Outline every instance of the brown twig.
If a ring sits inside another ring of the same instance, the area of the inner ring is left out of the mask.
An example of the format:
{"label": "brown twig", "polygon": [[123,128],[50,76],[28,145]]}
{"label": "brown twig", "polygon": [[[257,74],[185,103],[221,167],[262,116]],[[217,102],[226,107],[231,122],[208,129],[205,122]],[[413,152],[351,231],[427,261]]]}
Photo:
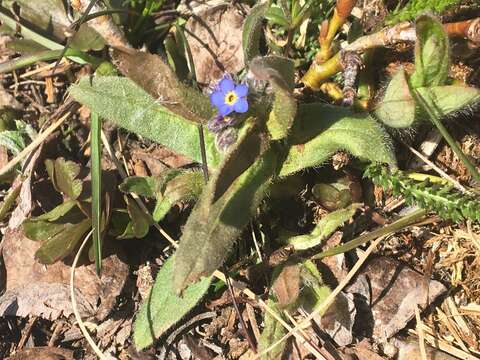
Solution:
{"label": "brown twig", "polygon": [[257,352],[257,348],[248,331],[248,329],[238,306],[238,304],[235,298],[235,296],[233,288],[229,277],[227,275],[226,280],[226,282],[235,311],[236,312],[240,322],[245,338],[247,341],[252,352],[256,354]]}
{"label": "brown twig", "polygon": [[444,24],[443,26],[448,35],[454,37],[461,37],[469,40],[475,43],[480,43],[480,18],[473,19],[457,22]]}

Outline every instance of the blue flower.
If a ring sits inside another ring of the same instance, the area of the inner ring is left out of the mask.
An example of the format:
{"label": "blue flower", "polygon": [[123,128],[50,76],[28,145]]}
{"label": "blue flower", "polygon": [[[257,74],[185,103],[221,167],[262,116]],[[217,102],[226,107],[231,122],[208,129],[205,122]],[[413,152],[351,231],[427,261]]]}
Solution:
{"label": "blue flower", "polygon": [[233,112],[244,113],[248,111],[248,103],[246,97],[248,93],[248,86],[244,84],[235,85],[232,79],[227,75],[220,81],[215,90],[211,93],[210,98],[211,103],[218,109],[220,115],[224,117]]}

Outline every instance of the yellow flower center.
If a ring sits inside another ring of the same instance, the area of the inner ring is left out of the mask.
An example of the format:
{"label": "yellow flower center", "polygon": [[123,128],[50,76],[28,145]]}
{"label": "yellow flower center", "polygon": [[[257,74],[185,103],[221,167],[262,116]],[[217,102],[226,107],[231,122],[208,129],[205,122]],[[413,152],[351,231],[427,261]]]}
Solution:
{"label": "yellow flower center", "polygon": [[228,105],[234,105],[238,98],[235,92],[233,91],[229,91],[225,96],[225,103]]}

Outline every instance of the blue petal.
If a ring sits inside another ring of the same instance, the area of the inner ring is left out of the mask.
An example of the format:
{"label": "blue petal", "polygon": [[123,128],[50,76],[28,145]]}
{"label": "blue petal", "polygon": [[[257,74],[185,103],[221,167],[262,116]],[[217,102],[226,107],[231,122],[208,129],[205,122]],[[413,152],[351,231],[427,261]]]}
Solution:
{"label": "blue petal", "polygon": [[230,113],[234,111],[234,106],[226,104],[222,104],[218,109],[219,109],[219,114],[222,116],[226,116],[230,114]]}
{"label": "blue petal", "polygon": [[218,108],[222,105],[224,104],[224,100],[225,98],[224,94],[220,91],[215,91],[217,92],[213,92],[210,96],[210,100],[211,104]]}
{"label": "blue petal", "polygon": [[239,98],[235,103],[233,107],[234,107],[234,111],[240,113],[244,113],[248,111],[248,103],[246,99],[247,98]]}
{"label": "blue petal", "polygon": [[235,85],[232,79],[228,77],[225,77],[220,81],[219,86],[220,89],[224,94],[235,89]]}
{"label": "blue petal", "polygon": [[236,86],[234,91],[238,97],[245,97],[248,93],[248,86],[245,84],[240,84]]}

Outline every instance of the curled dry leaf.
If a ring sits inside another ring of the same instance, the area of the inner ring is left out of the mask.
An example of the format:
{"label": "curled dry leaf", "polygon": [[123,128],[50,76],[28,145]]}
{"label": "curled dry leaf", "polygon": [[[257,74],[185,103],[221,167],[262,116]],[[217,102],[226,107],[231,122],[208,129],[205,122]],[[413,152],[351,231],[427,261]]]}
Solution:
{"label": "curled dry leaf", "polygon": [[[2,253],[6,271],[6,291],[0,299],[0,316],[10,315],[21,316],[35,315],[50,319],[55,319],[62,315],[69,316],[72,312],[69,285],[71,266],[63,262],[58,262],[48,266],[41,264],[34,259],[35,252],[42,244],[30,240],[25,237],[21,229],[7,229],[2,244]],[[90,317],[94,316],[98,319],[103,319],[108,315],[123,287],[128,276],[128,265],[121,261],[117,255],[111,255],[103,259],[102,274],[100,278],[96,275],[94,264],[79,266],[76,271],[75,279],[76,299],[81,317]]]}
{"label": "curled dry leaf", "polygon": [[224,72],[235,73],[243,69],[244,65],[244,59],[242,47],[242,30],[244,17],[239,8],[234,6],[228,7],[223,6],[203,10],[198,17],[191,17],[188,21],[186,27],[186,37],[191,51],[196,73],[197,81],[204,84],[212,85],[222,78]]}

